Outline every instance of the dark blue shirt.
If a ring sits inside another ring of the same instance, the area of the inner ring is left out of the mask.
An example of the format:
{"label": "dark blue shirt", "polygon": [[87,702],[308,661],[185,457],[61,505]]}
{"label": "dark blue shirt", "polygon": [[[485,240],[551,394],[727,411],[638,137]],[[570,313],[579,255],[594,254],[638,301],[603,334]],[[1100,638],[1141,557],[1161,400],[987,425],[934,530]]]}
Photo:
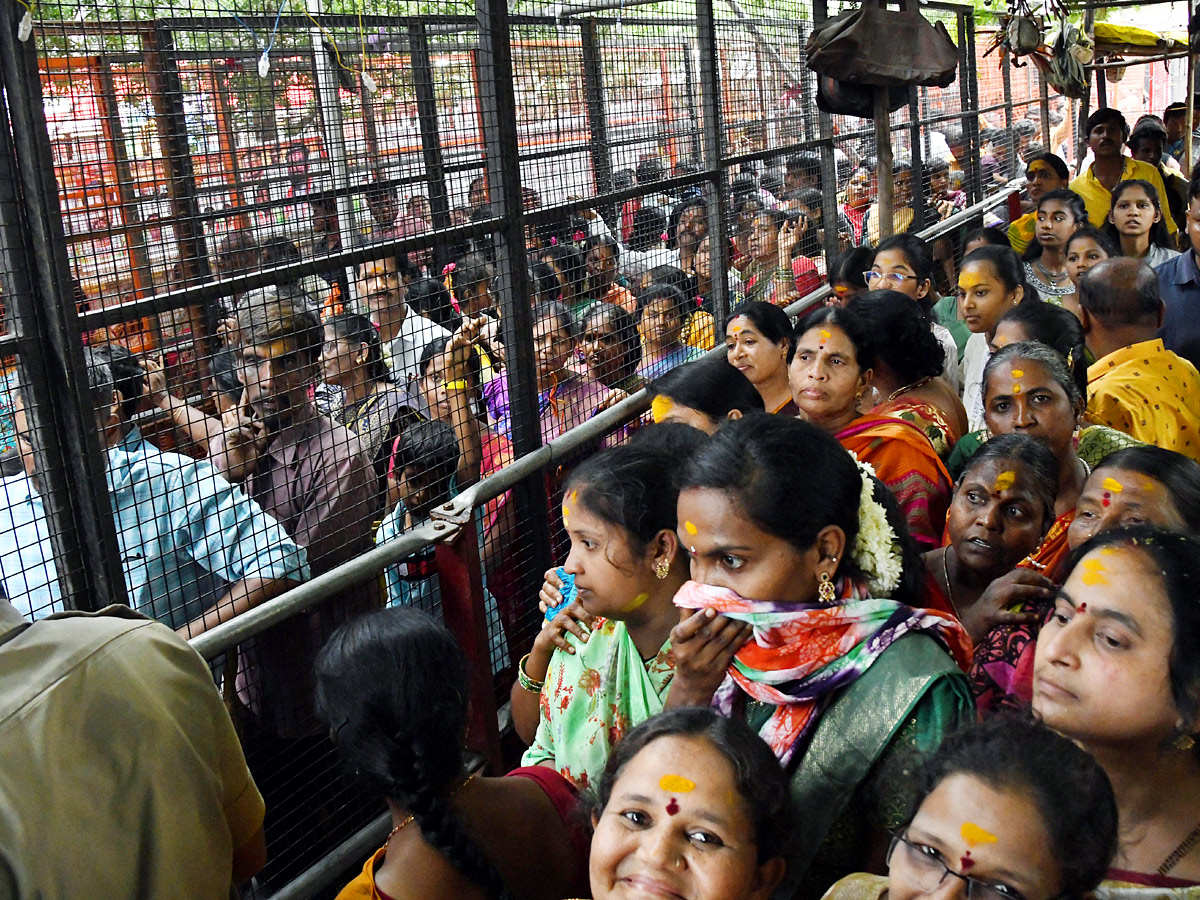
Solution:
{"label": "dark blue shirt", "polygon": [[1166,307],[1164,324],[1158,333],[1167,348],[1200,367],[1200,272],[1197,268],[1195,253],[1190,250],[1156,267],[1162,299]]}

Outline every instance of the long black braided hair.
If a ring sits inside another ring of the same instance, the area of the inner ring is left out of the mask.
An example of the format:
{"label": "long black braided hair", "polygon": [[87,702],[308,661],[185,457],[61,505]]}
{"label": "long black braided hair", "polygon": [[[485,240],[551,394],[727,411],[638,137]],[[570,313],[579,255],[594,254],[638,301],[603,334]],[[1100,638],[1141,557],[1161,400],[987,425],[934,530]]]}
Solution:
{"label": "long black braided hair", "polygon": [[424,839],[489,897],[508,900],[509,894],[496,868],[486,859],[449,804],[448,797],[466,778],[462,742],[466,727],[468,674],[466,659],[447,629],[424,612],[413,608],[398,607],[378,611],[344,624],[333,634],[316,659],[316,710],[334,734],[341,758],[354,773],[413,815]]}

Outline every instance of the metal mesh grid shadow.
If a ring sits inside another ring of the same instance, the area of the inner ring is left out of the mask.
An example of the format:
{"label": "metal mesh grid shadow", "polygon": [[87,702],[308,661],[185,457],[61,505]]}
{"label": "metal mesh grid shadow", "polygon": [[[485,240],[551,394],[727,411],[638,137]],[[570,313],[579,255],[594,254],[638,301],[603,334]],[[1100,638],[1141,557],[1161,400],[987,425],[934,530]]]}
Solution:
{"label": "metal mesh grid shadow", "polygon": [[[6,306],[0,346],[14,418],[0,405],[0,467],[8,503],[0,515],[0,571],[7,594],[31,615],[124,602],[187,635],[211,663],[267,802],[270,861],[253,894],[316,897],[378,845],[379,798],[363,794],[339,769],[333,744],[311,717],[311,659],[345,618],[384,604],[414,604],[444,617],[475,666],[470,744],[493,767],[506,756],[499,726],[515,666],[541,625],[536,598],[544,570],[566,554],[558,488],[574,460],[627,437],[629,422],[645,410],[640,384],[719,345],[726,312],[744,296],[818,303],[827,258],[863,238],[839,211],[857,168],[872,157],[870,122],[818,112],[802,46],[826,4],[675,3],[665,10],[545,11],[484,1],[354,9],[196,1],[185,7],[40,4],[32,39],[17,41],[15,21],[0,41],[8,129],[0,129],[0,283]],[[986,111],[970,9],[931,2],[960,46],[960,76],[949,89],[915,89],[892,123],[914,173],[960,130],[972,172],[979,173],[980,112],[1010,125],[1035,99],[1036,86],[996,68],[1005,88]],[[757,271],[754,192],[780,197],[808,233],[789,276]],[[965,206],[1000,186],[966,177],[963,201],[944,214],[930,182],[911,177],[912,228],[940,226],[950,278]],[[640,301],[644,288],[667,283],[669,300]]]}

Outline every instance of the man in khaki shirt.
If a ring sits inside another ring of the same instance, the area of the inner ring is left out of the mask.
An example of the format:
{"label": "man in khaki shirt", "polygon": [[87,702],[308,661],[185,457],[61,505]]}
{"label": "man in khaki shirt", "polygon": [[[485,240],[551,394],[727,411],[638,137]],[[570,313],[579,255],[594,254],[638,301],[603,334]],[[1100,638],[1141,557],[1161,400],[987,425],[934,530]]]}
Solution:
{"label": "man in khaki shirt", "polygon": [[231,721],[204,660],[170,629],[125,607],[113,606],[94,614],[64,613],[29,624],[6,600],[0,600],[0,857],[0,897],[84,900],[141,897],[225,900],[264,865],[263,800],[249,772]]}

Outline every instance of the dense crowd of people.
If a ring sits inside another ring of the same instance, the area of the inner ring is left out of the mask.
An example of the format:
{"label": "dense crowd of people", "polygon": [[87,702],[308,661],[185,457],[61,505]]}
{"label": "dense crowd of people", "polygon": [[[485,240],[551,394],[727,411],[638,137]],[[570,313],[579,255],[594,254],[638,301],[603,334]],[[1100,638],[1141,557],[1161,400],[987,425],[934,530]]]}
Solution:
{"label": "dense crowd of people", "polygon": [[[0,896],[223,897],[251,878],[274,890],[345,835],[331,758],[339,755],[363,804],[386,802],[393,829],[338,898],[872,899],[961,894],[969,900],[1147,900],[1200,895],[1200,374],[1200,179],[1178,175],[1172,108],[1129,129],[1120,111],[1100,108],[1086,122],[1090,159],[1077,177],[1026,128],[990,133],[978,176],[988,186],[1025,174],[1024,196],[991,220],[925,242],[911,228],[965,209],[963,156],[898,166],[891,236],[882,237],[873,158],[849,160],[836,223],[823,223],[819,158],[788,157],[781,174],[742,172],[732,180],[727,235],[701,192],[656,193],[663,166],[647,159],[632,177],[646,191],[609,222],[589,211],[528,231],[530,306],[539,434],[547,442],[643,387],[651,410],[560,471],[547,516],[559,555],[535,598],[522,593],[518,505],[505,493],[475,511],[490,672],[512,678],[510,712],[521,763],[506,774],[473,772],[466,747],[473,679],[466,655],[444,623],[437,549],[429,547],[271,627],[208,668],[184,641],[429,521],[450,498],[513,461],[513,430],[528,411],[510,395],[509,360],[490,244],[467,244],[438,272],[431,254],[381,250],[354,270],[240,293],[213,312],[221,345],[211,360],[211,399],[175,397],[160,366],[110,342],[84,348],[129,609],[65,613],[25,391],[12,386],[17,468],[0,480],[0,750]],[[378,243],[412,234],[428,206],[372,193]],[[243,233],[217,255],[226,275],[257,269],[279,254]],[[179,438],[166,450],[141,424],[167,420]],[[288,831],[304,819],[322,833],[306,844]],[[307,197],[327,231],[337,206]],[[783,310],[828,283],[827,301]]]}

